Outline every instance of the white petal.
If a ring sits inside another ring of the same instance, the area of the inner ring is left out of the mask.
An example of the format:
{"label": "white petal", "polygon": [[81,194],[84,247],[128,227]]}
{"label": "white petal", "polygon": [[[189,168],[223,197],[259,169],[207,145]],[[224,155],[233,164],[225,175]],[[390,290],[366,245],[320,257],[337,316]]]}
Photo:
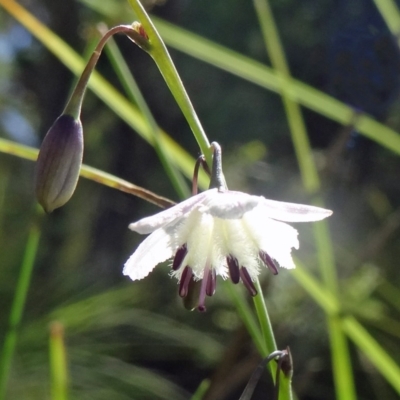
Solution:
{"label": "white petal", "polygon": [[162,228],[155,231],[142,242],[125,264],[123,271],[123,275],[128,275],[133,280],[139,280],[145,277],[154,269],[156,265],[172,257],[176,249],[172,248],[171,236]]}
{"label": "white petal", "polygon": [[265,214],[261,212],[259,207],[248,213],[242,218],[247,227],[248,231],[257,243],[259,247],[259,249],[265,252],[271,257],[277,261],[281,267],[289,268],[295,268],[291,255],[292,248],[299,248],[299,243],[297,238],[298,234],[296,229],[282,222],[276,221],[265,216]]}
{"label": "white petal", "polygon": [[259,196],[253,196],[241,192],[229,191],[224,192],[215,192],[211,193],[205,198],[203,203],[199,206],[199,212],[208,213],[215,217],[223,219],[240,219],[244,214],[257,206],[261,199]]}
{"label": "white petal", "polygon": [[190,211],[197,204],[202,201],[207,195],[209,191],[207,191],[194,196],[193,196],[178,204],[174,206],[156,214],[152,216],[144,218],[136,222],[129,225],[129,229],[137,232],[141,234],[146,234],[150,233],[175,220],[181,217]]}
{"label": "white petal", "polygon": [[299,204],[276,201],[271,200],[261,197],[260,205],[259,206],[263,208],[263,212],[270,218],[287,222],[307,222],[318,221],[328,217],[333,213],[332,211],[318,207]]}

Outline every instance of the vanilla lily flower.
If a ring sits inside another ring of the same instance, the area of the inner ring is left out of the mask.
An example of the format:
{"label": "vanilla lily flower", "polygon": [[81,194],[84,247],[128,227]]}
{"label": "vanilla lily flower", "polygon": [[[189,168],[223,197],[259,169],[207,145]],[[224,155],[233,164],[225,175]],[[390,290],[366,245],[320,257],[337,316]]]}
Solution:
{"label": "vanilla lily flower", "polygon": [[[211,180],[217,182],[218,188],[209,189],[153,216],[147,217],[129,225],[130,229],[141,234],[150,234],[139,246],[126,263],[123,272],[133,280],[139,280],[145,277],[160,263],[173,257],[171,275],[179,280],[179,296],[187,297],[191,281],[202,280],[198,303],[198,310],[204,310],[205,295],[212,296],[215,291],[217,274],[225,279],[229,276],[233,283],[238,283],[241,279],[252,296],[258,294],[253,282],[260,273],[260,266],[266,265],[274,274],[278,273],[277,265],[288,269],[295,268],[291,255],[292,248],[299,249],[298,231],[284,222],[308,222],[321,220],[332,214],[330,210],[304,205],[268,200],[263,197],[225,189],[220,166],[220,152],[218,157],[214,146],[214,171],[219,171],[220,176]],[[219,166],[215,167],[215,159],[219,157]]]}

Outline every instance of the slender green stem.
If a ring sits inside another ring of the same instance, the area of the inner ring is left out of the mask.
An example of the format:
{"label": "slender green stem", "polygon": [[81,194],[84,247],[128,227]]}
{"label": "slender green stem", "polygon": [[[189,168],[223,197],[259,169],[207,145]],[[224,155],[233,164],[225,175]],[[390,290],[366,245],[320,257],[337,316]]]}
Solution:
{"label": "slender green stem", "polygon": [[273,331],[268,312],[263,295],[262,289],[258,279],[254,282],[258,293],[253,299],[254,304],[258,318],[261,328],[263,338],[265,345],[266,353],[261,356],[265,357],[272,352],[277,350],[276,342],[274,336]]}
{"label": "slender green stem", "polygon": [[144,28],[149,38],[150,46],[148,51],[156,63],[167,84],[190,126],[197,141],[201,151],[204,154],[209,165],[211,165],[211,153],[209,148],[210,144],[186,91],[165,45],[151,20],[139,0],[128,0],[132,8],[138,17]]}
{"label": "slender green stem", "polygon": [[343,318],[341,322],[343,330],[364,353],[378,370],[392,386],[396,393],[400,395],[400,367],[394,360],[365,329],[354,317],[349,316]]}
{"label": "slender green stem", "polygon": [[[258,279],[254,282],[258,293],[253,299],[254,304],[258,318],[261,328],[264,344],[264,348],[266,349],[266,353],[261,355],[265,357],[268,355],[277,350],[277,346],[267,308],[265,302],[261,286]],[[290,383],[291,379],[286,379],[284,376],[281,380],[284,384],[279,385],[279,400],[291,400],[293,397]],[[277,367],[276,363],[269,363],[269,368],[271,372],[274,382],[276,378]]]}
{"label": "slender green stem", "polygon": [[[164,197],[158,195],[146,189],[110,174],[86,165],[82,165],[80,172],[80,176],[112,188],[137,196],[162,208],[170,207],[176,203]],[[10,141],[9,140],[0,138],[0,152],[6,153],[33,161],[37,159],[38,150],[33,148]]]}
{"label": "slender green stem", "polygon": [[126,92],[129,99],[137,104],[145,119],[149,126],[149,131],[151,132],[153,139],[153,146],[174,188],[182,200],[190,196],[190,192],[187,185],[182,176],[178,171],[174,164],[171,162],[170,157],[160,142],[160,130],[142,94],[135,80],[119,50],[114,40],[111,37],[105,50]]}
{"label": "slender green stem", "polygon": [[[281,92],[282,98],[286,112],[292,138],[304,186],[309,193],[313,193],[319,189],[320,183],[316,167],[310,152],[310,145],[300,107],[289,95],[290,89],[290,85],[286,84],[282,86]],[[267,0],[253,0],[268,53],[270,55],[272,64],[276,71],[286,82],[291,79],[290,72],[279,36],[273,15]]]}
{"label": "slender green stem", "polygon": [[210,380],[208,379],[204,379],[198,387],[194,394],[192,396],[190,400],[202,400],[207,391],[210,386]]}
{"label": "slender green stem", "polygon": [[18,280],[12,305],[9,320],[8,329],[5,338],[0,360],[0,400],[6,399],[6,394],[7,384],[17,339],[18,329],[20,325],[31,280],[31,276],[38,247],[40,235],[40,228],[37,220],[32,223],[30,229]]}
{"label": "slender green stem", "polygon": [[[253,0],[265,41],[267,50],[270,55],[273,66],[285,81],[281,93],[287,115],[304,188],[308,193],[313,194],[320,189],[320,181],[312,153],[300,107],[290,96],[290,87],[287,83],[291,80],[290,72],[275,22],[268,0]],[[336,316],[327,316],[331,347],[333,371],[338,399],[345,400],[356,398],[351,362],[347,341]],[[319,264],[325,287],[332,293],[336,295],[338,291],[338,284],[335,264],[327,222],[323,221],[314,225],[314,233],[318,254]],[[322,206],[322,201],[318,199],[318,203]]]}
{"label": "slender green stem", "polygon": [[[0,5],[18,21],[68,68],[76,75],[81,75],[86,63],[75,51],[23,7],[13,0],[0,0]],[[88,83],[88,88],[97,96],[112,110],[123,120],[148,142],[152,143],[152,136],[149,131],[148,126],[142,114],[138,111],[137,107],[120,94],[115,88],[96,71],[93,72]],[[181,170],[188,178],[192,177],[193,171],[194,159],[177,143],[163,131],[159,132],[162,145],[170,155],[171,159]],[[205,173],[201,171],[199,175],[199,186],[205,188],[208,186],[209,180]]]}
{"label": "slender green stem", "polygon": [[51,382],[51,395],[52,400],[68,400],[68,376],[66,355],[66,351],[64,341],[64,329],[62,324],[58,322],[53,322],[50,328],[49,351],[50,364]]}
{"label": "slender green stem", "polygon": [[[400,395],[400,367],[395,361],[366,330],[354,317],[346,316],[341,318],[341,328],[354,343],[359,348],[375,367]],[[338,299],[331,293],[324,288],[322,284],[309,273],[299,260],[296,260],[297,268],[292,271],[292,275],[304,288],[313,298],[316,302],[324,311],[328,315],[332,317],[337,317],[340,313],[340,305]]]}
{"label": "slender green stem", "polygon": [[374,0],[376,6],[381,14],[387,25],[389,29],[395,38],[397,38],[397,43],[400,47],[400,12],[398,6],[394,0]]}
{"label": "slender green stem", "polygon": [[76,119],[80,118],[81,109],[84,96],[91,75],[97,63],[103,49],[106,43],[114,34],[121,33],[132,33],[133,30],[131,26],[120,25],[112,28],[105,33],[100,40],[98,44],[94,50],[81,75],[71,96],[65,108],[63,113],[68,114],[72,116]]}

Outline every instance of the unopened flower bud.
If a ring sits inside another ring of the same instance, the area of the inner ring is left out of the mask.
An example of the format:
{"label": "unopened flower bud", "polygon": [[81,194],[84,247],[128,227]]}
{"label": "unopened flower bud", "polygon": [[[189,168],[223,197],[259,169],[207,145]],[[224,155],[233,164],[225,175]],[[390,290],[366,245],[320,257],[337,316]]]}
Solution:
{"label": "unopened flower bud", "polygon": [[285,354],[278,360],[279,367],[285,376],[287,378],[291,379],[293,374],[293,361],[289,347],[287,347],[284,351]]}
{"label": "unopened flower bud", "polygon": [[36,196],[38,201],[47,213],[51,212],[55,209],[64,205],[71,197],[75,190],[77,183],[82,162],[83,152],[83,132],[82,125],[79,119],[75,119],[70,115],[63,113],[54,123],[47,133],[43,141],[36,164],[35,179],[35,186]]}

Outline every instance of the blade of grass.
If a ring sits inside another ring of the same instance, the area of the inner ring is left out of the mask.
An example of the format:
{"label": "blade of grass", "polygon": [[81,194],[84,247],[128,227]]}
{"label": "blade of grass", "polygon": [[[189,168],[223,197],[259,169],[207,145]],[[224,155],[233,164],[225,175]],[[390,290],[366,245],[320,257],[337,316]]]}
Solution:
{"label": "blade of grass", "polygon": [[392,386],[399,395],[400,393],[400,368],[384,349],[379,344],[365,329],[355,318],[350,316],[342,319],[341,324],[344,331],[365,355],[382,375]]}
{"label": "blade of grass", "polygon": [[17,340],[17,335],[19,327],[21,323],[23,313],[30,284],[32,272],[37,253],[40,236],[40,222],[36,219],[32,224],[30,229],[17,284],[13,301],[11,308],[8,326],[0,359],[0,400],[6,399],[6,394],[7,384]]}
{"label": "blade of grass", "polygon": [[182,52],[255,84],[259,86],[278,93],[285,87],[288,95],[291,99],[317,113],[344,125],[354,124],[356,130],[366,137],[387,148],[395,153],[400,155],[400,135],[392,129],[382,124],[365,114],[355,116],[354,110],[350,107],[321,91],[293,78],[286,78],[271,68],[248,57],[203,38],[187,30],[175,26],[156,17],[151,17],[166,43],[170,46]]}
{"label": "blade of grass", "polygon": [[[299,105],[288,95],[288,84],[281,88],[281,95],[289,124],[291,135],[299,166],[304,186],[308,193],[313,193],[318,190],[320,186],[319,177],[314,162],[313,157],[310,157],[310,145],[304,122]],[[270,7],[268,1],[264,0],[253,0],[253,2],[263,35],[265,45],[273,66],[277,72],[288,82],[291,78],[289,69],[284,52]]]}
{"label": "blade of grass", "polygon": [[[175,204],[174,202],[164,197],[158,195],[148,190],[136,185],[95,168],[83,164],[80,171],[80,176],[112,188],[134,195],[163,208],[171,206]],[[2,152],[23,158],[34,161],[37,159],[38,150],[33,148],[0,138],[0,152]]]}
{"label": "blade of grass", "polygon": [[[341,328],[370,361],[393,388],[400,394],[400,368],[392,358],[354,317],[350,316],[345,316],[340,320]],[[341,312],[339,302],[335,296],[324,288],[322,284],[308,273],[299,260],[296,260],[297,268],[290,273],[303,287],[321,307],[325,313],[334,316],[339,316]]]}
{"label": "blade of grass", "polygon": [[211,156],[210,143],[199,120],[191,102],[165,45],[162,39],[148,15],[139,0],[127,0],[138,17],[145,30],[149,38],[150,46],[148,51],[154,60],[165,80],[169,88],[185,117],[197,141],[201,151],[205,156],[210,167],[211,165]]}
{"label": "blade of grass", "polygon": [[[33,16],[33,15],[13,0],[0,0],[0,5],[19,22],[65,65],[68,68],[76,75],[80,75],[85,65],[84,60],[62,40]],[[88,85],[92,92],[96,95],[112,110],[123,120],[146,140],[151,143],[152,139],[152,135],[144,118],[137,108],[125,98],[106,80],[98,73],[94,71],[91,77]],[[164,132],[160,130],[159,134],[161,146],[165,148],[171,159],[182,171],[187,177],[191,179],[193,171],[194,159],[178,144]],[[202,170],[199,176],[199,186],[203,188],[207,188],[209,180]]]}
{"label": "blade of grass", "polygon": [[397,40],[398,45],[400,46],[400,40],[399,36],[400,32],[400,12],[398,7],[395,2],[396,1],[390,0],[374,0],[374,2],[379,11],[386,23],[389,29],[393,35]]}
{"label": "blade of grass", "polygon": [[130,101],[137,104],[147,123],[152,136],[154,148],[174,188],[182,200],[190,196],[189,188],[180,173],[172,162],[168,154],[164,149],[160,142],[159,135],[160,129],[155,120],[137,84],[127,65],[114,40],[111,38],[108,42],[105,51]]}
{"label": "blade of grass", "polygon": [[195,392],[192,396],[190,400],[202,400],[207,391],[210,386],[210,380],[208,379],[204,379],[198,387]]}
{"label": "blade of grass", "polygon": [[68,400],[68,375],[67,368],[66,351],[64,341],[64,328],[62,324],[58,322],[53,322],[50,327],[49,351],[51,383],[51,396],[52,400]]}
{"label": "blade of grass", "polygon": [[[289,95],[288,85],[283,85],[281,93],[284,104],[302,180],[306,192],[313,194],[320,189],[320,182],[307,134],[305,125],[299,105]],[[340,320],[335,316],[326,315],[331,348],[332,362],[337,398],[341,400],[350,399],[356,399],[356,395],[349,351],[346,338],[341,329]],[[289,68],[273,15],[268,0],[253,0],[255,8],[262,31],[267,50],[274,68],[288,83],[291,78]],[[338,286],[336,270],[332,247],[327,222],[314,224],[314,235],[318,253],[319,265],[325,286],[331,293],[338,294]]]}

